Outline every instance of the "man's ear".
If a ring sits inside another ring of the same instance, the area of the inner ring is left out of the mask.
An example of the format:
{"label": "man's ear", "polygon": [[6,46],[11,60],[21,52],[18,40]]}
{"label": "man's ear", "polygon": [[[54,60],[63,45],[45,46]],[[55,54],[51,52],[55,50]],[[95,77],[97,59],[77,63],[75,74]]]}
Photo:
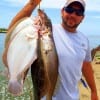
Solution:
{"label": "man's ear", "polygon": [[64,9],[63,7],[61,10],[61,15],[63,15]]}
{"label": "man's ear", "polygon": [[62,8],[61,11],[62,13],[64,10],[64,8]]}
{"label": "man's ear", "polygon": [[83,14],[82,18],[81,22],[82,22],[85,16]]}

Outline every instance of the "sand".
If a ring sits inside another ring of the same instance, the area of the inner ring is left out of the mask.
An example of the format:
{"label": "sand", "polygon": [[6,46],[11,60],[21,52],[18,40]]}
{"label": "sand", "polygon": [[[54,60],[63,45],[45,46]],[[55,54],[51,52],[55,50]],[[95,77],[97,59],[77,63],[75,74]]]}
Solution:
{"label": "sand", "polygon": [[[99,99],[100,100],[100,51],[96,52],[95,56],[92,62],[92,65],[94,73],[95,83],[96,83],[97,91]],[[89,93],[91,93],[89,87],[88,88],[88,89],[84,87],[81,83],[80,81],[79,85],[80,95],[80,100],[91,100],[90,96],[91,98],[91,94]]]}

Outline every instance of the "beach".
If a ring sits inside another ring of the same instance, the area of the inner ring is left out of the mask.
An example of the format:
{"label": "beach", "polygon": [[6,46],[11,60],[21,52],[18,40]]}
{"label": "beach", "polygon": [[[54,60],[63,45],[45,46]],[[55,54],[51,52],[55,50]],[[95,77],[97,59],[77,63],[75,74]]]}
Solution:
{"label": "beach", "polygon": [[[92,64],[94,75],[96,86],[99,99],[100,100],[100,51],[97,51],[94,58],[92,62]],[[91,100],[91,93],[90,95],[91,92],[88,86],[88,88],[87,88],[83,86],[81,82],[79,84],[80,96],[80,100]]]}

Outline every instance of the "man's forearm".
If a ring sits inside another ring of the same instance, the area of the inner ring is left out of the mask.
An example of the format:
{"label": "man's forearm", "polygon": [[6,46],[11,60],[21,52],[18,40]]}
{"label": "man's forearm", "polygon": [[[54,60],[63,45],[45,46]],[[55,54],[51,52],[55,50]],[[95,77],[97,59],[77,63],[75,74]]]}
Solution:
{"label": "man's forearm", "polygon": [[17,14],[13,19],[10,24],[8,28],[8,30],[19,20],[25,17],[27,17],[31,16],[31,15],[33,11],[40,2],[42,0],[30,0],[19,12],[18,14],[17,12]]}
{"label": "man's forearm", "polygon": [[96,87],[96,86],[93,73],[92,66],[89,62],[84,62],[83,65],[82,71],[85,78],[92,92],[97,92]]}

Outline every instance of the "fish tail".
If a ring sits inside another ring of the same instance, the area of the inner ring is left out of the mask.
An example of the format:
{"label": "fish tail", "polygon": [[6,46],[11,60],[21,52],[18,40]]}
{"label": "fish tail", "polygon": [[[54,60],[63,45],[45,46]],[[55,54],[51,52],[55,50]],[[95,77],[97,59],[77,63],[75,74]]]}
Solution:
{"label": "fish tail", "polygon": [[19,82],[17,81],[19,80],[9,80],[8,87],[8,91],[15,96],[17,96],[21,95],[22,91],[23,87],[22,89],[23,85]]}

